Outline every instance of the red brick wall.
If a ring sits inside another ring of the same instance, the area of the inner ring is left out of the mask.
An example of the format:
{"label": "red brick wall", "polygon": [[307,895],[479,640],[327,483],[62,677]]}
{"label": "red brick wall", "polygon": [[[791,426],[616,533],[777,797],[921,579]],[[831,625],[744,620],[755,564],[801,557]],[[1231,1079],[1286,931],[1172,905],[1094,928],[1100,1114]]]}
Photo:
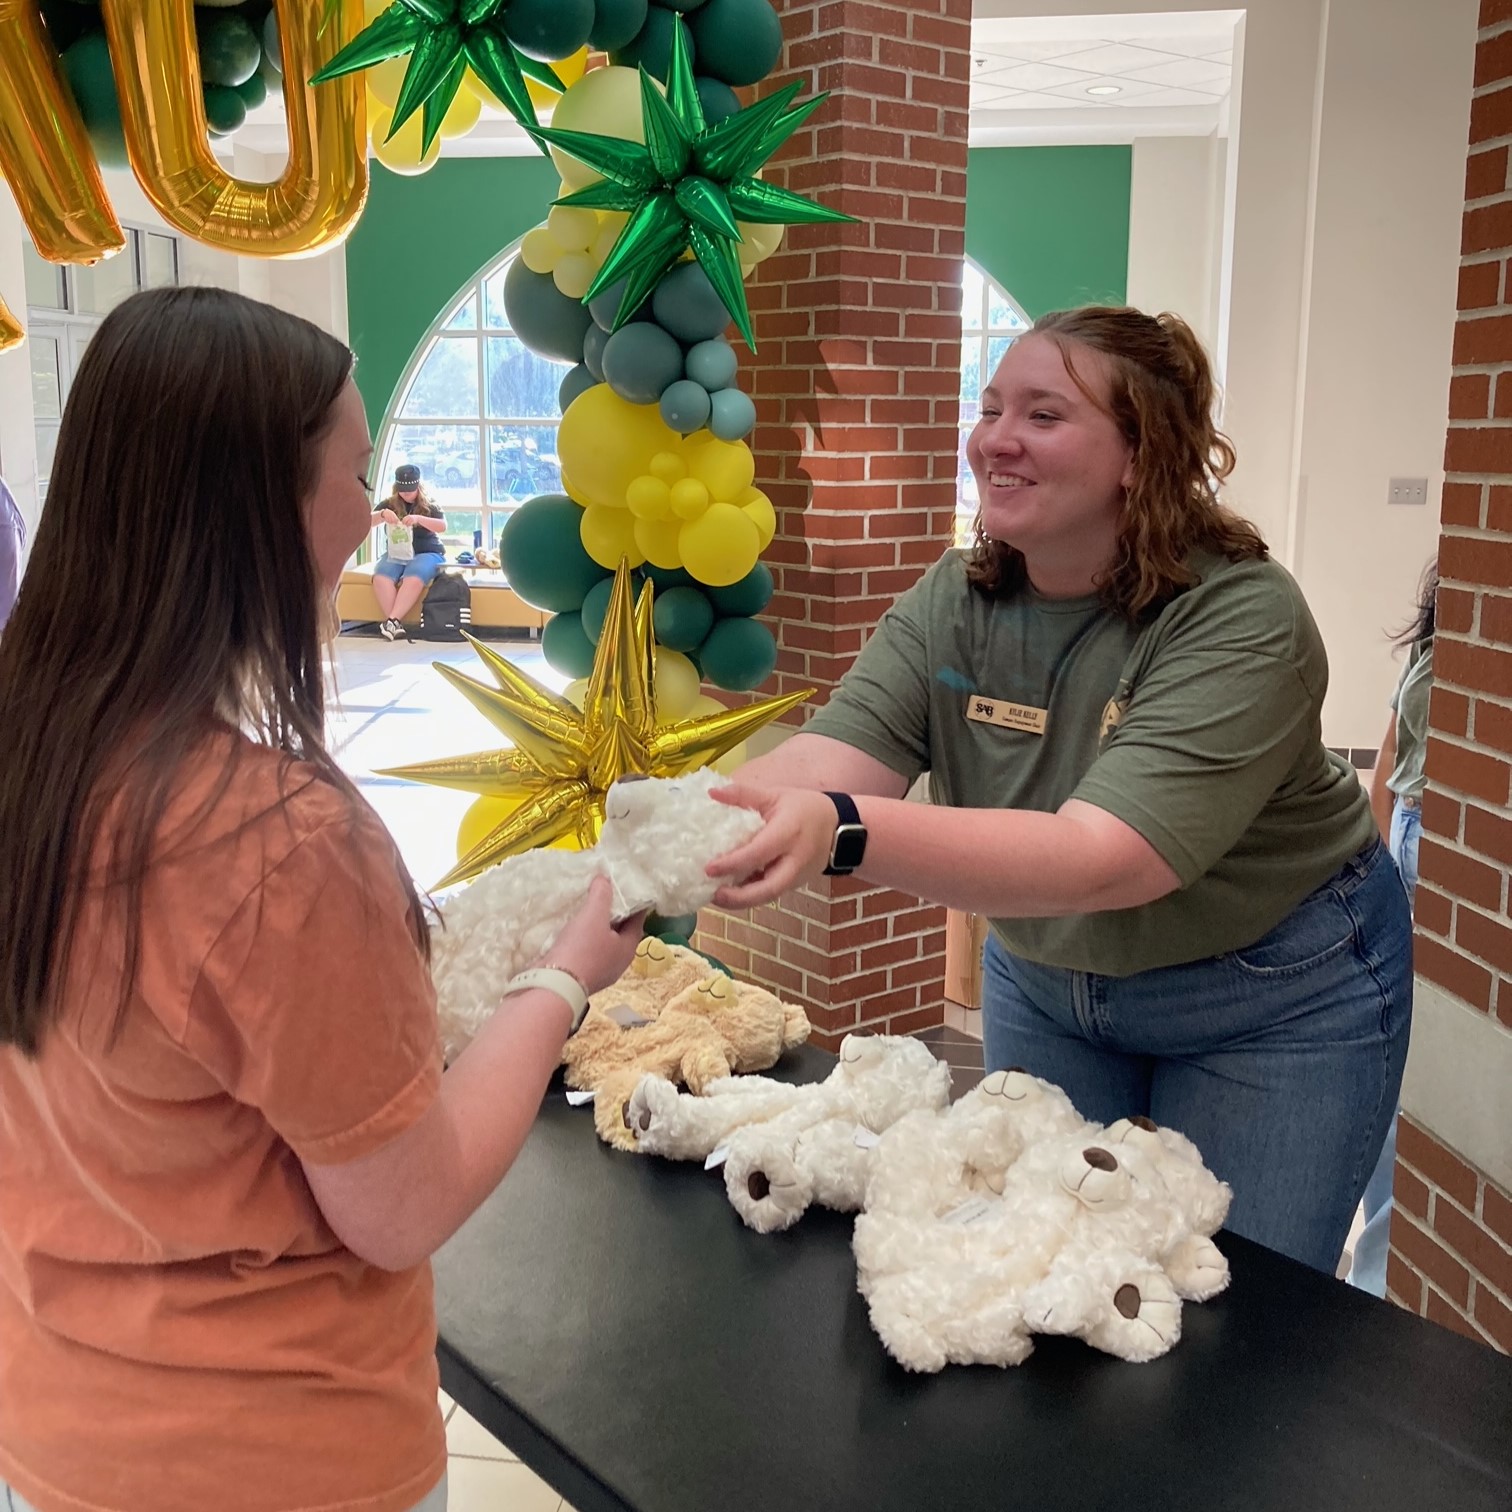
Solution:
{"label": "red brick wall", "polygon": [[[789,229],[783,248],[760,267],[749,291],[760,352],[750,368],[758,410],[758,476],[778,509],[779,533],[766,557],[778,580],[769,618],[781,648],[774,692],[812,686],[821,705],[852,661],[883,609],[941,555],[951,541],[958,445],[961,262],[964,252],[970,0],[779,0],[787,52],[772,85],[801,79],[806,93],[828,89],[833,97],[768,170],[768,178],[857,216],[860,224]],[[858,1025],[903,1032],[942,1021],[945,913],[903,895],[833,881],[746,916],[704,916],[706,948],[809,1008],[826,1044]]]}
{"label": "red brick wall", "polygon": [[[1512,860],[1512,461],[1512,71],[1512,0],[1483,0],[1474,81],[1442,521],[1440,591],[1417,910],[1416,971],[1440,988],[1512,1032],[1512,936],[1508,884]],[[1402,1118],[1388,1282],[1394,1300],[1449,1326],[1512,1351],[1512,1200],[1435,1136],[1434,1132]]]}

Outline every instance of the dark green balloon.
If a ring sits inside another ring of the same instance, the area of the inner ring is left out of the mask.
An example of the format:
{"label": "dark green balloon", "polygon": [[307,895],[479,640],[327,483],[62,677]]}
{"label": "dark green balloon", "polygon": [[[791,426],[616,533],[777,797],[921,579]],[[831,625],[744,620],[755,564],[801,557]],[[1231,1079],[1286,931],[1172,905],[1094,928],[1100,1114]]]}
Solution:
{"label": "dark green balloon", "polygon": [[201,74],[205,84],[234,87],[245,82],[256,74],[262,57],[262,42],[250,23],[240,15],[228,10],[208,10],[200,6],[194,11]]}
{"label": "dark green balloon", "polygon": [[503,528],[499,543],[501,566],[511,588],[529,605],[555,613],[580,610],[587,592],[604,576],[604,569],[589,557],[579,537],[583,510],[564,494],[548,494],[532,499],[513,512]]}
{"label": "dark green balloon", "polygon": [[589,37],[589,45],[596,50],[606,52],[616,51],[631,42],[644,26],[648,10],[647,0],[596,0],[596,13],[593,27]]}
{"label": "dark green balloon", "polygon": [[247,81],[236,87],[236,91],[243,101],[249,111],[257,109],[266,102],[269,90],[267,82],[260,68]]}
{"label": "dark green balloon", "polygon": [[281,44],[277,13],[274,9],[268,15],[264,23],[262,35],[265,68],[282,77],[282,65]]}
{"label": "dark green balloon", "polygon": [[235,87],[206,84],[203,91],[207,121],[210,133],[215,136],[228,136],[240,128],[245,122],[247,114],[247,105]]}
{"label": "dark green balloon", "polygon": [[780,58],[783,40],[780,19],[769,0],[710,0],[691,13],[688,22],[695,44],[699,72],[733,86],[755,85],[775,68]]}
{"label": "dark green balloon", "polygon": [[674,336],[653,321],[628,324],[607,338],[601,358],[604,379],[620,397],[633,404],[646,405],[657,403],[665,389],[682,377],[684,357],[682,348]]}
{"label": "dark green balloon", "polygon": [[586,677],[591,673],[594,661],[595,649],[584,630],[580,614],[573,612],[557,614],[547,622],[541,636],[541,646],[543,657],[556,672],[570,679]]}
{"label": "dark green balloon", "polygon": [[720,80],[706,76],[696,78],[696,87],[707,125],[712,126],[741,110],[740,100],[731,87]]}
{"label": "dark green balloon", "polygon": [[49,37],[59,55],[88,32],[98,29],[102,24],[97,5],[92,2],[88,8],[73,0],[41,0],[40,8]]}
{"label": "dark green balloon", "polygon": [[675,27],[683,27],[690,61],[695,57],[696,48],[687,23],[672,12],[652,5],[641,30],[631,42],[611,54],[611,61],[617,65],[632,67],[641,66],[658,81],[665,82],[669,71],[672,41]]}
{"label": "dark green balloon", "polygon": [[750,573],[733,584],[723,587],[709,587],[705,591],[720,616],[733,617],[749,616],[761,613],[770,601],[774,590],[774,580],[770,570],[763,562],[757,562]]}
{"label": "dark green balloon", "polygon": [[691,941],[689,937],[673,932],[656,936],[666,944],[678,946],[685,949],[692,949]]}
{"label": "dark green balloon", "polygon": [[657,594],[679,586],[692,585],[695,581],[685,568],[662,569],[647,561],[640,570],[652,583]]}
{"label": "dark green balloon", "polygon": [[654,3],[664,9],[684,13],[694,10],[703,4],[706,0],[654,0]]}
{"label": "dark green balloon", "polygon": [[591,321],[583,337],[582,364],[595,382],[604,382],[603,358],[609,335],[605,328]]}
{"label": "dark green balloon", "polygon": [[568,371],[563,378],[559,387],[559,409],[564,414],[574,400],[589,388],[593,387],[600,381],[584,363],[579,363]]}
{"label": "dark green balloon", "polygon": [[574,364],[583,360],[583,340],[593,320],[586,307],[560,292],[551,275],[533,273],[523,259],[517,257],[506,274],[503,293],[506,317],[513,332],[524,345],[537,355]]}
{"label": "dark green balloon", "polygon": [[734,974],[728,966],[717,957],[705,951],[695,951],[713,968],[734,980]]}
{"label": "dark green balloon", "polygon": [[714,608],[705,592],[693,586],[677,586],[657,595],[653,604],[653,627],[656,641],[668,649],[685,653],[700,647],[713,625],[715,617]]}
{"label": "dark green balloon", "polygon": [[584,630],[595,646],[600,638],[614,584],[614,577],[606,576],[592,587],[583,599],[580,613]]}
{"label": "dark green balloon", "polygon": [[588,43],[596,21],[595,0],[510,0],[499,13],[505,33],[519,50],[529,56],[544,61],[555,61],[570,57]]}
{"label": "dark green balloon", "polygon": [[677,936],[682,940],[690,939],[696,930],[698,921],[697,913],[668,916],[660,914],[653,910],[647,914],[644,933],[665,939],[669,935]]}
{"label": "dark green balloon", "polygon": [[699,657],[706,679],[721,688],[731,691],[751,691],[770,677],[776,666],[777,646],[771,631],[758,620],[746,616],[719,620],[699,648]]}
{"label": "dark green balloon", "polygon": [[652,295],[651,306],[657,322],[682,343],[700,343],[720,335],[730,323],[730,314],[704,269],[695,260],[677,264],[658,283]]}
{"label": "dark green balloon", "polygon": [[118,99],[105,34],[100,31],[85,35],[68,48],[61,58],[62,69],[74,96],[97,158],[102,167],[123,168],[129,166]]}

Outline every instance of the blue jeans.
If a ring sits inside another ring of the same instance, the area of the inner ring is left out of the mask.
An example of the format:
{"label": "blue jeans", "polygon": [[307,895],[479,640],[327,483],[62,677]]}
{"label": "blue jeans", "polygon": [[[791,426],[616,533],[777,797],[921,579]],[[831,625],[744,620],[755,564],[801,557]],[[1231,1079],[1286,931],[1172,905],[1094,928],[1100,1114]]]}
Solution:
{"label": "blue jeans", "polygon": [[436,552],[416,553],[412,560],[403,562],[391,560],[386,554],[374,567],[374,575],[385,577],[396,583],[406,578],[418,579],[427,586],[431,583],[445,562],[444,556]]}
{"label": "blue jeans", "polygon": [[[1349,1284],[1378,1297],[1384,1297],[1396,1154],[1397,1119],[1394,1113],[1381,1154],[1363,1195],[1365,1225],[1356,1244],[1348,1277]],[[1421,814],[1419,807],[1405,807],[1400,797],[1395,801],[1389,845],[1410,902],[1416,895]]]}
{"label": "blue jeans", "polygon": [[1063,1087],[1084,1117],[1104,1123],[1141,1113],[1192,1138],[1211,1169],[1235,1190],[1227,1228],[1332,1275],[1393,1114],[1406,1057],[1412,991],[1410,909],[1385,847],[1376,842],[1309,897],[1270,933],[1245,950],[1118,979],[1040,965],[1012,956],[991,936],[984,955],[984,1052],[988,1072],[1016,1065]]}

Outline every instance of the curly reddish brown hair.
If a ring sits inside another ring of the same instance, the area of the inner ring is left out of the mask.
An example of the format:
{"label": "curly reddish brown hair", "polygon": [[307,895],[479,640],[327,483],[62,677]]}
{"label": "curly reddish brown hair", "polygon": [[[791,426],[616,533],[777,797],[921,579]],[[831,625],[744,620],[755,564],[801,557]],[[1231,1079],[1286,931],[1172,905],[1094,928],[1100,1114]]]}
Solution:
{"label": "curly reddish brown hair", "polygon": [[[1114,556],[1096,580],[1107,605],[1132,623],[1143,623],[1194,582],[1188,558],[1194,549],[1206,549],[1234,560],[1267,558],[1269,548],[1256,528],[1218,502],[1218,491],[1235,467],[1235,450],[1214,420],[1217,388],[1208,358],[1190,327],[1175,314],[1149,315],[1128,307],[1093,306],[1043,315],[1028,334],[1048,337],[1060,348],[1069,375],[1081,392],[1112,418],[1133,449],[1133,480],[1124,499]],[[968,581],[993,596],[1008,595],[1028,581],[1024,559],[1016,548],[984,536],[980,514],[967,564]],[[1098,352],[1107,360],[1111,392],[1105,402],[1078,372],[1074,359],[1078,347]]]}

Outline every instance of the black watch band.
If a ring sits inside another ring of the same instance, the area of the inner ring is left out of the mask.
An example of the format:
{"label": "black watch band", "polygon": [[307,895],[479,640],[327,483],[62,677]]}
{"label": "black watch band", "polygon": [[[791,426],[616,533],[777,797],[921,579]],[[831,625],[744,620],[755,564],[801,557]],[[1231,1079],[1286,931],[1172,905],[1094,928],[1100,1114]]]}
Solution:
{"label": "black watch band", "polygon": [[837,827],[832,841],[829,862],[824,871],[824,875],[850,875],[862,864],[867,842],[867,831],[854,800],[848,794],[829,792],[825,794],[833,803],[837,811]]}

